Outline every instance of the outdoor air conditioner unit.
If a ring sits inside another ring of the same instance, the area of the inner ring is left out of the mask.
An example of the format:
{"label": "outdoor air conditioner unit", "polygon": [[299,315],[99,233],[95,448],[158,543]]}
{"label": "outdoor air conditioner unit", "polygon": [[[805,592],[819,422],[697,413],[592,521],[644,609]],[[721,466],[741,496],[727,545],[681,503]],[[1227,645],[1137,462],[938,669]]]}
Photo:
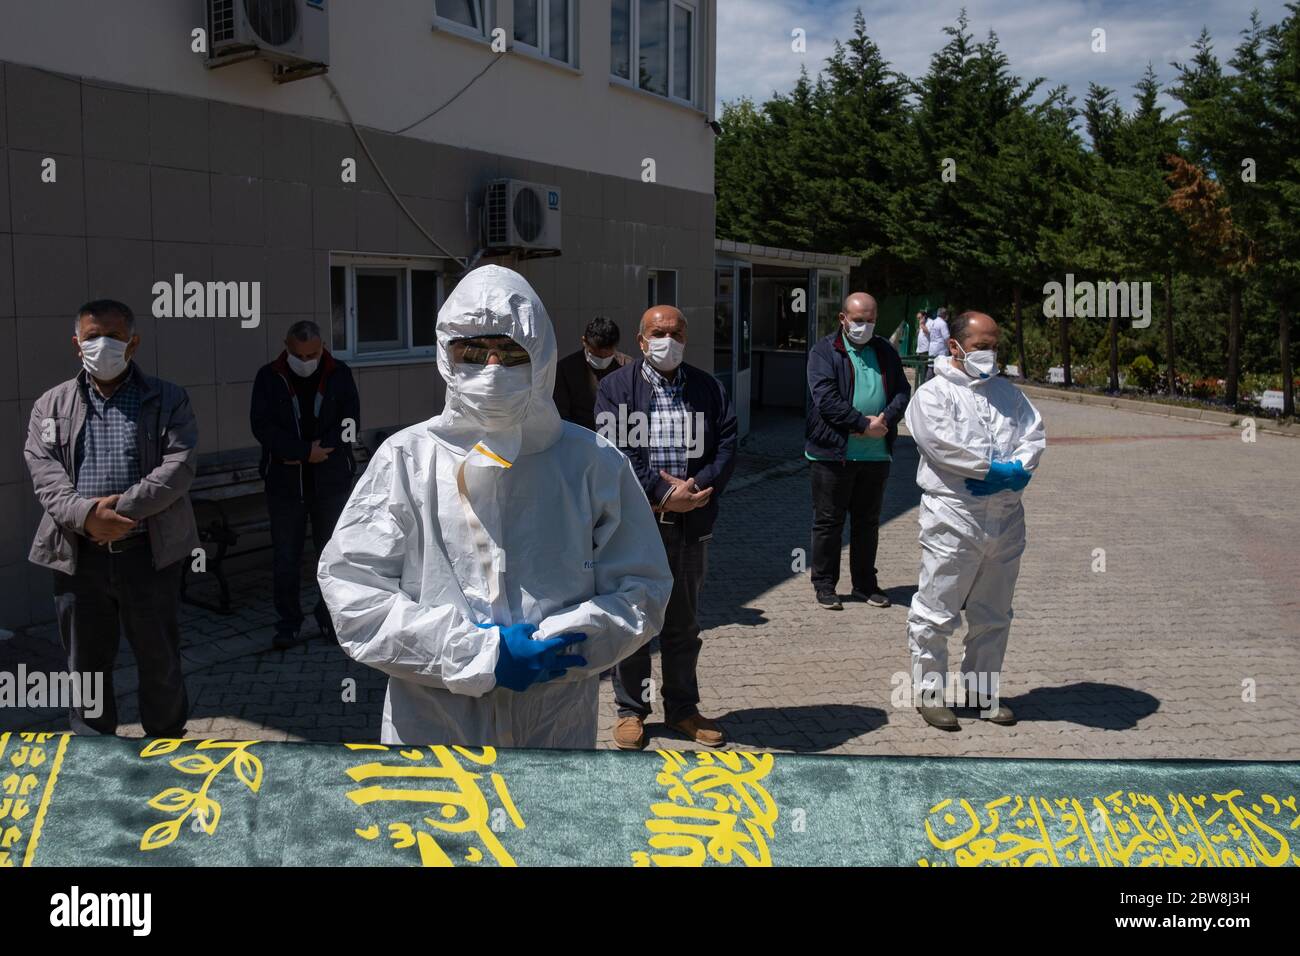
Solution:
{"label": "outdoor air conditioner unit", "polygon": [[484,245],[490,254],[505,251],[519,251],[524,258],[561,254],[561,192],[558,187],[509,179],[500,179],[488,182],[484,206]]}
{"label": "outdoor air conditioner unit", "polygon": [[255,57],[267,59],[273,63],[273,78],[277,83],[325,73],[328,68],[329,24],[324,0],[207,0],[207,23],[209,51],[205,66],[213,68]]}

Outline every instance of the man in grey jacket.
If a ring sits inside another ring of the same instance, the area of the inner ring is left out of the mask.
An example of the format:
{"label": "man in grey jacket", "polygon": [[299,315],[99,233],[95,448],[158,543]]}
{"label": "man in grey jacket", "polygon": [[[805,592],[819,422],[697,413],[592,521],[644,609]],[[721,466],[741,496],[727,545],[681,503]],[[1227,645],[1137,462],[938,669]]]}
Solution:
{"label": "man in grey jacket", "polygon": [[74,343],[84,371],[44,393],[33,406],[24,453],[43,513],[28,559],[53,571],[55,606],[60,634],[73,673],[104,674],[104,699],[97,717],[85,706],[71,709],[69,719],[74,733],[114,735],[119,724],[111,679],[121,633],[136,655],[139,678],[139,712],[146,736],[183,737],[189,708],[179,650],[178,599],[183,562],[198,545],[198,534],[187,493],[196,471],[197,424],[184,388],[144,374],[132,361],[140,342],[129,306],[112,300],[96,300],[80,308],[74,326]]}

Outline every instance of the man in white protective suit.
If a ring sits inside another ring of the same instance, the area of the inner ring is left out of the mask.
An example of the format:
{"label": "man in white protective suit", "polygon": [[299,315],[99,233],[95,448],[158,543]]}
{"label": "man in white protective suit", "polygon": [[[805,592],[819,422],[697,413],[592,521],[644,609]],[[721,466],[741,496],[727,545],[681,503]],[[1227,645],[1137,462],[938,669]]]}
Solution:
{"label": "man in white protective suit", "polygon": [[[919,712],[929,725],[945,730],[960,730],[958,718],[944,697],[972,707],[972,695],[978,695],[981,717],[1002,725],[1016,722],[1011,709],[999,701],[998,688],[1012,617],[1012,600],[1026,537],[1021,495],[1037,467],[1047,442],[1041,417],[1024,393],[998,374],[997,349],[1000,333],[996,322],[986,314],[967,311],[950,322],[947,355],[934,359],[934,375],[915,392],[904,418],[920,454],[917,482],[922,490],[919,537],[922,553],[918,590],[911,603],[908,622],[913,688]],[[949,679],[947,645],[965,609],[968,624],[959,680]]]}
{"label": "man in white protective suit", "polygon": [[532,747],[595,748],[600,674],[650,640],[662,626],[673,583],[651,506],[623,453],[599,435],[560,419],[552,397],[558,349],[550,320],[535,291],[521,275],[492,264],[466,274],[439,311],[436,328],[439,370],[447,383],[447,404],[439,416],[394,434],[377,450],[350,498],[318,565],[318,579],[343,649],[351,658],[389,674],[381,742]]}

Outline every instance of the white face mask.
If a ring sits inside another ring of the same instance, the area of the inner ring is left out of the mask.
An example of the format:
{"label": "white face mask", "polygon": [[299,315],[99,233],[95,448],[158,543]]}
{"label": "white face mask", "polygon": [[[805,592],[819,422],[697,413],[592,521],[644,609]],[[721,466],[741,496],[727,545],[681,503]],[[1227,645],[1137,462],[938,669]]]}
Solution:
{"label": "white face mask", "polygon": [[127,368],[126,352],[130,344],[107,336],[101,336],[80,343],[83,367],[91,376],[100,381],[112,381],[122,374]]}
{"label": "white face mask", "polygon": [[311,360],[304,360],[297,357],[290,353],[287,357],[289,366],[296,375],[306,378],[312,375],[319,365],[319,357]]}
{"label": "white face mask", "polygon": [[861,345],[868,341],[874,334],[875,323],[861,322],[850,322],[845,330],[845,333],[849,340],[856,345]]}
{"label": "white face mask", "polygon": [[997,371],[997,352],[993,350],[980,350],[968,352],[958,342],[958,347],[962,352],[962,362],[968,374],[977,379],[984,380],[993,377]]}
{"label": "white face mask", "polygon": [[483,366],[460,366],[455,373],[455,392],[458,406],[469,419],[488,431],[503,430],[523,423],[532,391],[532,365],[526,364],[509,367],[500,364]]}
{"label": "white face mask", "polygon": [[662,372],[671,372],[681,364],[684,356],[685,344],[669,336],[662,336],[648,339],[644,354],[652,366]]}
{"label": "white face mask", "polygon": [[608,368],[614,359],[613,355],[605,357],[600,357],[594,356],[591,352],[584,349],[586,360],[591,367],[598,370],[602,370]]}

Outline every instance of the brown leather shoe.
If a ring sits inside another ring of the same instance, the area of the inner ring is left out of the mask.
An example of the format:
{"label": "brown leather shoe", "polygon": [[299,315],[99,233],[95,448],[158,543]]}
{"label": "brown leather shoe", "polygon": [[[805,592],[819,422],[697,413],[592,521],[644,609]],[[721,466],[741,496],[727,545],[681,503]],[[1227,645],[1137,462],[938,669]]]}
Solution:
{"label": "brown leather shoe", "polygon": [[726,743],[726,739],[721,727],[718,723],[699,714],[694,714],[680,721],[669,725],[671,729],[675,730],[692,740],[710,747],[719,747]]}
{"label": "brown leather shoe", "polygon": [[636,716],[627,716],[618,719],[614,733],[614,742],[619,749],[626,750],[643,750],[646,745],[646,739],[643,718]]}
{"label": "brown leather shoe", "polygon": [[1017,722],[1017,718],[1011,708],[1004,703],[999,703],[996,710],[991,713],[980,712],[980,717],[992,723],[1000,725],[1009,726],[1013,725]]}

